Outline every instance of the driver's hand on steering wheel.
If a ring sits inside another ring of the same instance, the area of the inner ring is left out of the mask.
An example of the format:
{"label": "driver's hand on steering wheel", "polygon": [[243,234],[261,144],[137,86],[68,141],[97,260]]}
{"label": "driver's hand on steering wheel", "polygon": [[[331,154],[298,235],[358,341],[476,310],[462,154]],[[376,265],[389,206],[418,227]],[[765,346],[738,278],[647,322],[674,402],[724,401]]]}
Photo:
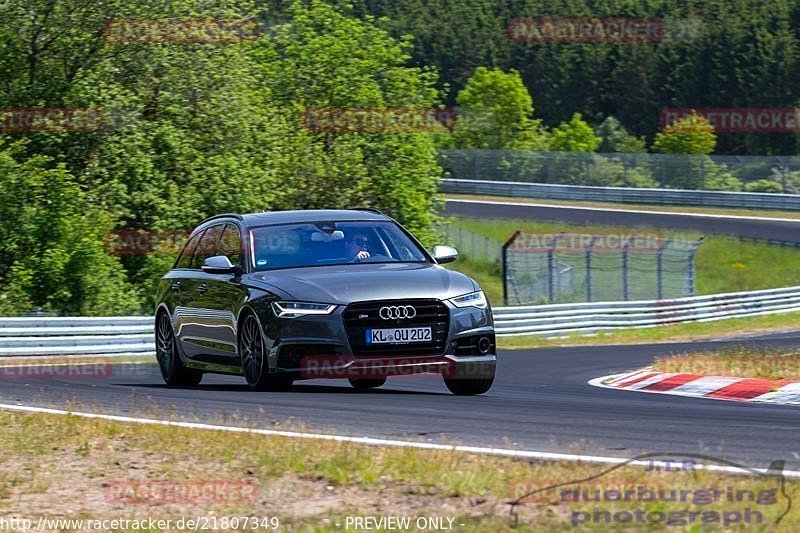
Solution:
{"label": "driver's hand on steering wheel", "polygon": [[365,250],[362,250],[357,253],[355,259],[360,260],[370,258],[371,256],[369,252]]}

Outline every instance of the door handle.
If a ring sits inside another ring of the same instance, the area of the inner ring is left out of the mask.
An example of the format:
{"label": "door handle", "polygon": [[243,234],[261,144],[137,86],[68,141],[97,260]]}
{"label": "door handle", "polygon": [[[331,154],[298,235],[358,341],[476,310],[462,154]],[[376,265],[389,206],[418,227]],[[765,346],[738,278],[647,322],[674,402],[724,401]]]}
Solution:
{"label": "door handle", "polygon": [[180,281],[176,281],[172,283],[171,283],[170,287],[173,292],[179,292],[181,284],[181,282]]}
{"label": "door handle", "polygon": [[199,285],[197,289],[197,292],[201,294],[204,294],[208,289],[208,288],[207,284],[203,283],[204,284]]}

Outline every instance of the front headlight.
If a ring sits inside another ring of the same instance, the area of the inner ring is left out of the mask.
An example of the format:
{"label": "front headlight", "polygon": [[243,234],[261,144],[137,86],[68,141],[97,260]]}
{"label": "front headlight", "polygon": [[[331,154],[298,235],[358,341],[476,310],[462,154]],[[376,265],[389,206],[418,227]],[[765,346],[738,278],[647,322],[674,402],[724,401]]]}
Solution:
{"label": "front headlight", "polygon": [[484,291],[478,291],[450,299],[449,302],[459,308],[468,307],[475,307],[481,309],[485,309],[487,306],[487,301],[483,292]]}
{"label": "front headlight", "polygon": [[271,304],[274,312],[279,318],[296,318],[308,315],[330,315],[337,307],[336,305],[307,302],[285,301],[278,301]]}

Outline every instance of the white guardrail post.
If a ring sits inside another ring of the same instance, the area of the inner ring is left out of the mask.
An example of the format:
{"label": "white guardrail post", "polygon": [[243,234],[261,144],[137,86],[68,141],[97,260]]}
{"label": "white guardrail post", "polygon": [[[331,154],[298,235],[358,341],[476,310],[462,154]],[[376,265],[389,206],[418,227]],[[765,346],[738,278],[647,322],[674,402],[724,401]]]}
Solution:
{"label": "white guardrail post", "polygon": [[[800,287],[782,288],[681,298],[670,300],[629,301],[556,304],[532,306],[497,307],[493,311],[497,336],[541,335],[556,336],[577,333],[589,334],[608,330],[628,328],[647,328],[686,322],[705,322],[732,318],[757,316],[800,311]],[[154,355],[154,317],[19,317],[15,318],[0,318],[0,357],[17,356],[74,355]]]}

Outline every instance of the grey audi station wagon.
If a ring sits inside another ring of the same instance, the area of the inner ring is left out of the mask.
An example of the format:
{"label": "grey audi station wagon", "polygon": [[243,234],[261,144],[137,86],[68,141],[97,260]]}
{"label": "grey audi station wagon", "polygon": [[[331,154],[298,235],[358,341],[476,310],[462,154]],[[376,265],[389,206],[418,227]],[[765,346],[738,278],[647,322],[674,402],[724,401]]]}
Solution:
{"label": "grey audi station wagon", "polygon": [[206,220],[193,231],[173,267],[160,281],[155,319],[157,359],[166,384],[188,386],[200,384],[203,373],[241,374],[254,389],[288,390],[295,380],[323,378],[348,379],[354,388],[367,389],[382,386],[388,377],[416,374],[440,374],[450,392],[460,395],[484,394],[493,384],[496,365],[495,335],[490,305],[480,287],[471,278],[439,266],[457,259],[455,248],[437,245],[430,254],[404,227],[374,209],[314,210],[217,215]]}

